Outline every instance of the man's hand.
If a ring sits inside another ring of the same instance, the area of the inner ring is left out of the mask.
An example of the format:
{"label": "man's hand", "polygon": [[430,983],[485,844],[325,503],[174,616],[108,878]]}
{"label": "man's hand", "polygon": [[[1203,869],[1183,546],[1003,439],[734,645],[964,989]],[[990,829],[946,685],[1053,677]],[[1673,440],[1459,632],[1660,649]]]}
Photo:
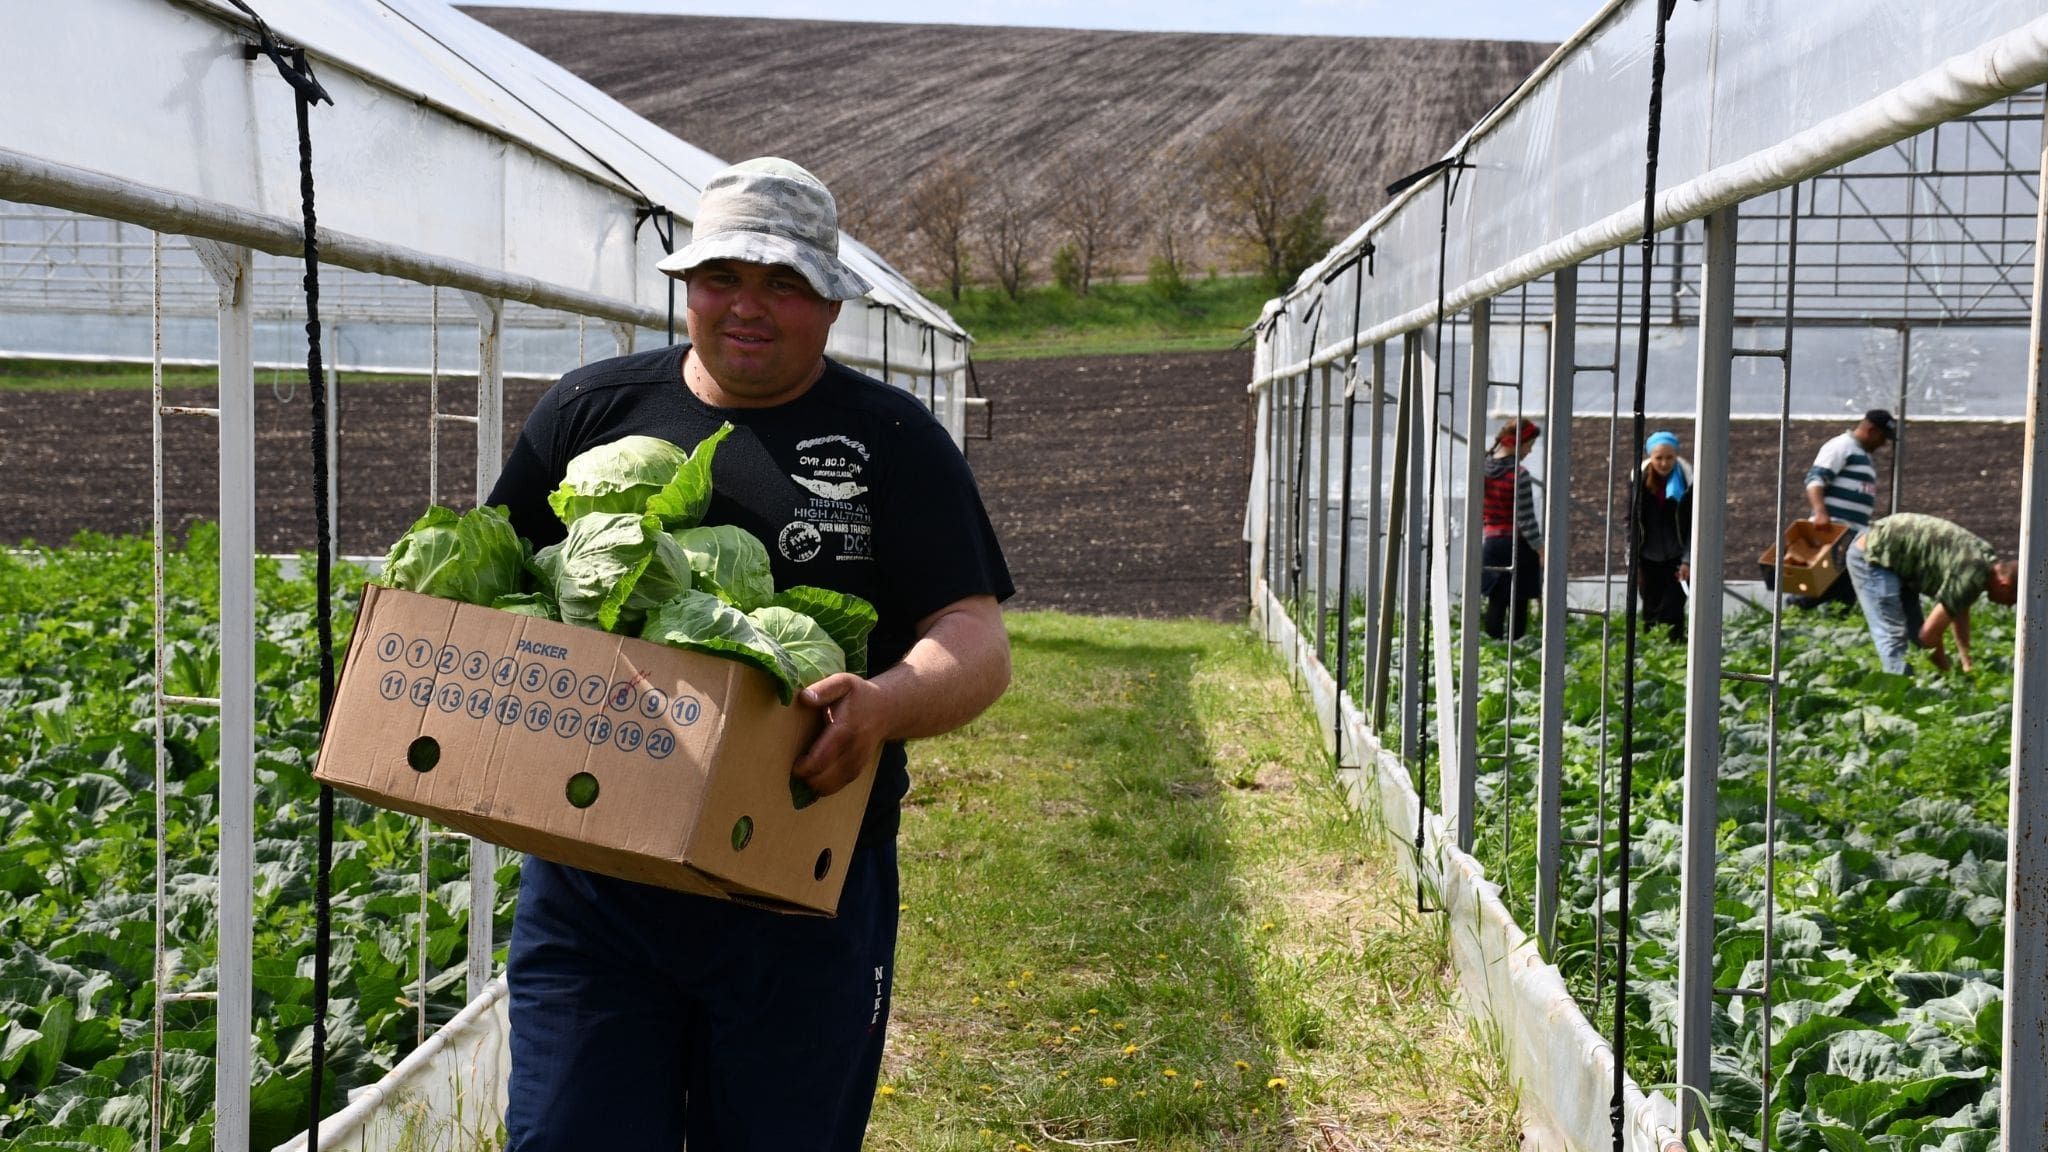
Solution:
{"label": "man's hand", "polygon": [[1821,507],[1813,510],[1809,518],[1812,524],[1817,527],[1827,527],[1832,521],[1825,509]]}
{"label": "man's hand", "polygon": [[888,715],[888,703],[885,693],[868,680],[850,673],[837,673],[803,689],[798,698],[802,706],[823,709],[827,723],[793,767],[793,773],[820,796],[833,794],[854,781],[860,774],[874,766],[893,726]]}
{"label": "man's hand", "polygon": [[802,705],[826,709],[827,725],[792,767],[793,774],[822,796],[839,790],[875,765],[883,743],[936,736],[967,723],[998,698],[1010,680],[1009,647],[995,598],[986,595],[964,598],[915,623],[916,642],[902,660],[870,680],[848,673],[832,675],[806,688],[797,698]]}
{"label": "man's hand", "polygon": [[1690,567],[1689,563],[1680,563],[1677,570],[1677,577],[1680,582],[1690,584]]}
{"label": "man's hand", "polygon": [[1928,649],[1930,658],[1936,668],[1945,673],[1951,669],[1951,660],[1938,639],[1936,644]]}

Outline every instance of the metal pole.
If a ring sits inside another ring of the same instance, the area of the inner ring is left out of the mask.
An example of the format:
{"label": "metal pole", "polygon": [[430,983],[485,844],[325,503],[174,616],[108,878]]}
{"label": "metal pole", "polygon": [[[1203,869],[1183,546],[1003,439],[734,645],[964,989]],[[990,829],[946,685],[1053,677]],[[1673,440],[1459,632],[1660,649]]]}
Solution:
{"label": "metal pole", "polygon": [[[2048,1006],[2040,992],[2048,986],[2048,501],[2041,490],[2048,473],[2048,423],[2044,423],[2044,357],[2048,357],[2048,262],[2036,258],[2034,268],[2027,425],[2016,640],[2005,940],[2006,956],[2001,1109],[2004,1152],[2031,1152],[2048,1146],[2048,1097],[2040,1071],[2048,1065]],[[2048,252],[2048,197],[2037,211],[2035,253]],[[2044,149],[2040,170],[2048,174],[2048,149]]]}
{"label": "metal pole", "polygon": [[[1700,1102],[1709,1090],[1714,989],[1714,917],[1723,599],[1724,531],[1728,493],[1728,438],[1733,355],[1733,320],[1737,213],[1732,205],[1708,216],[1704,248],[1697,405],[1692,576],[1686,681],[1686,719],[1679,942],[1678,1076],[1682,1131],[1701,1126]],[[1635,470],[1630,469],[1630,483],[1640,483]]]}
{"label": "metal pole", "polygon": [[1403,340],[1392,474],[1392,489],[1377,601],[1371,681],[1372,693],[1372,726],[1375,733],[1384,736],[1386,729],[1397,593],[1400,587],[1400,569],[1406,557],[1402,549],[1402,527],[1407,514],[1410,428],[1414,406],[1410,392],[1414,378],[1411,337]]}
{"label": "metal pole", "polygon": [[325,491],[328,508],[328,547],[330,556],[341,557],[339,506],[339,407],[338,362],[341,352],[341,325],[331,322],[328,326],[330,345],[334,354],[326,362],[327,387],[324,399],[327,449],[327,473],[325,479]]}
{"label": "metal pole", "polygon": [[1478,770],[1478,715],[1480,672],[1481,600],[1484,577],[1483,538],[1485,443],[1490,373],[1490,301],[1481,301],[1471,309],[1471,342],[1466,419],[1465,501],[1462,520],[1463,568],[1460,598],[1460,658],[1456,716],[1459,754],[1454,764],[1446,758],[1451,750],[1447,745],[1440,760],[1441,804],[1460,850],[1471,853],[1475,840],[1476,779]]}
{"label": "metal pole", "polygon": [[1536,933],[1544,956],[1554,955],[1561,849],[1561,788],[1563,749],[1564,692],[1566,677],[1570,528],[1570,461],[1577,353],[1576,338],[1577,267],[1569,265],[1553,274],[1553,312],[1550,328],[1546,439],[1541,677],[1537,831]]}
{"label": "metal pole", "polygon": [[[1368,428],[1370,455],[1366,501],[1366,587],[1366,637],[1376,636],[1381,612],[1383,533],[1385,529],[1383,491],[1386,467],[1384,456],[1385,432],[1385,406],[1386,344],[1382,342],[1371,346],[1371,389]],[[1366,683],[1373,683],[1369,675]]]}
{"label": "metal pole", "polygon": [[1333,395],[1334,366],[1326,363],[1321,370],[1321,390],[1316,421],[1317,479],[1314,502],[1315,546],[1313,550],[1315,561],[1314,579],[1315,599],[1315,651],[1318,662],[1326,664],[1331,658],[1327,643],[1328,527],[1330,464],[1330,420]]}
{"label": "metal pole", "polygon": [[[1899,430],[1904,432],[1909,395],[1910,362],[1912,330],[1910,326],[1902,325],[1899,330],[1900,346],[1898,385],[1895,416]],[[1902,512],[1901,501],[1903,460],[1900,440],[1895,438],[1891,440],[1890,491],[1887,514]]]}
{"label": "metal pole", "polygon": [[[486,501],[503,464],[503,385],[501,357],[503,301],[467,293],[478,319],[479,351],[476,402],[476,501],[480,505]],[[474,837],[470,838],[470,901],[467,937],[467,998],[472,1000],[481,995],[493,976],[497,851],[495,846]]]}
{"label": "metal pole", "polygon": [[1405,519],[1401,576],[1402,599],[1401,624],[1400,748],[1403,762],[1419,773],[1424,709],[1422,640],[1424,629],[1429,440],[1435,433],[1435,398],[1420,369],[1421,334],[1409,333],[1404,354],[1409,363],[1403,407],[1407,446],[1406,497],[1403,510]]}
{"label": "metal pole", "polygon": [[1342,390],[1341,435],[1338,556],[1334,669],[1336,696],[1328,742],[1338,766],[1343,766],[1345,758],[1343,702],[1353,687],[1350,675],[1351,655],[1351,585],[1352,581],[1355,426],[1354,392],[1358,382],[1358,362],[1355,356],[1346,370],[1347,384]]}
{"label": "metal pole", "polygon": [[215,1147],[243,1149],[249,1141],[252,1028],[255,615],[255,408],[254,331],[249,250],[220,244],[215,250],[232,262],[232,282],[223,282],[219,315],[220,677],[221,705],[219,731],[220,857],[215,1118]]}

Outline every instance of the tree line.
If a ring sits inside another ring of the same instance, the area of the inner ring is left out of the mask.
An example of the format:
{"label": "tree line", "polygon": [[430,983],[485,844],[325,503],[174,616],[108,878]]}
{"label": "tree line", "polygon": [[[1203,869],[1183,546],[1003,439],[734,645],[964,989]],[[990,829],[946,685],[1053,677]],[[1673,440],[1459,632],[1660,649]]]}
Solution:
{"label": "tree line", "polygon": [[1330,247],[1328,168],[1282,133],[1248,116],[1233,121],[1178,156],[1135,165],[1131,151],[1103,141],[1063,151],[1035,177],[1018,179],[977,167],[965,158],[947,158],[901,186],[883,189],[854,180],[838,180],[842,228],[908,254],[920,279],[956,301],[969,283],[993,284],[1013,300],[1042,277],[1082,297],[1101,279],[1142,267],[1150,284],[1172,296],[1182,291],[1201,257],[1222,258],[1235,271],[1255,271],[1280,291]]}

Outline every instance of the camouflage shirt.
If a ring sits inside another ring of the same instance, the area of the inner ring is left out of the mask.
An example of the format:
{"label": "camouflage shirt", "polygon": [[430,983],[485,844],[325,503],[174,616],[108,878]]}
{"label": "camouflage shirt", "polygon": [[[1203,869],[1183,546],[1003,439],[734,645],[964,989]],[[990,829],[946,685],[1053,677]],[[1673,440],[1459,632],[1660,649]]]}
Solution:
{"label": "camouflage shirt", "polygon": [[1869,560],[1896,573],[1913,591],[1932,596],[1953,615],[1965,611],[1987,587],[1996,553],[1987,542],[1950,521],[1922,514],[1900,513],[1878,520],[1863,539]]}

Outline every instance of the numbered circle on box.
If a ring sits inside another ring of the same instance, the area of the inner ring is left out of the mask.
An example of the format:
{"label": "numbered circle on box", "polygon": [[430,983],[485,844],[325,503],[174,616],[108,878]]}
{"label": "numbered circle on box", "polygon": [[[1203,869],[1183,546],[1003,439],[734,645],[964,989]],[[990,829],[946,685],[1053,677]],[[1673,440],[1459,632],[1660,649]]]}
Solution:
{"label": "numbered circle on box", "polygon": [[605,698],[608,685],[605,678],[594,675],[584,678],[579,687],[578,698],[585,706],[596,707],[602,704]]}
{"label": "numbered circle on box", "polygon": [[394,669],[385,673],[379,682],[379,690],[384,699],[391,701],[399,700],[406,692],[407,680],[403,672]]}
{"label": "numbered circle on box", "polygon": [[462,674],[471,681],[481,680],[487,673],[490,667],[490,662],[487,656],[481,651],[471,651],[464,656],[462,666]]}
{"label": "numbered circle on box", "polygon": [[436,703],[442,712],[451,714],[461,711],[464,705],[464,692],[458,684],[445,684],[436,692]]}
{"label": "numbered circle on box", "polygon": [[681,695],[674,700],[671,710],[672,716],[676,723],[687,727],[697,722],[701,715],[701,703],[692,695]]}
{"label": "numbered circle on box", "polygon": [[524,666],[521,671],[520,686],[525,692],[538,693],[544,690],[547,684],[548,676],[546,667],[537,663],[531,663]]}
{"label": "numbered circle on box", "polygon": [[622,681],[613,684],[607,702],[612,711],[627,712],[632,710],[637,691],[631,682]]}
{"label": "numbered circle on box", "polygon": [[416,706],[424,708],[432,703],[434,692],[434,680],[430,677],[421,677],[414,680],[411,686],[410,695],[411,702]]}
{"label": "numbered circle on box", "polygon": [[658,689],[649,688],[643,697],[640,706],[640,713],[649,720],[661,720],[668,709],[668,696]]}
{"label": "numbered circle on box", "polygon": [[516,695],[508,693],[499,700],[495,712],[495,717],[501,726],[512,726],[520,720],[523,710],[523,701]]}
{"label": "numbered circle on box", "polygon": [[517,676],[517,663],[510,657],[504,657],[497,661],[492,670],[492,681],[500,687],[508,687],[512,686]]}
{"label": "numbered circle on box", "polygon": [[467,714],[475,719],[481,720],[490,716],[492,709],[492,696],[488,691],[481,689],[475,689],[469,693],[466,705]]}
{"label": "numbered circle on box", "polygon": [[673,732],[665,728],[651,730],[646,739],[646,748],[650,757],[657,760],[665,759],[674,752],[676,745],[676,738]]}
{"label": "numbered circle on box", "polygon": [[574,738],[581,729],[583,722],[582,714],[573,708],[563,707],[557,711],[554,722],[554,731],[558,737],[566,740]]}
{"label": "numbered circle on box", "polygon": [[549,691],[557,700],[567,700],[574,695],[576,687],[576,675],[568,669],[556,670],[549,683]]}
{"label": "numbered circle on box", "polygon": [[462,654],[459,648],[453,645],[445,645],[440,650],[436,664],[437,672],[442,675],[453,675],[459,669],[462,659]]}
{"label": "numbered circle on box", "polygon": [[404,653],[404,640],[398,633],[387,633],[380,638],[377,645],[377,652],[379,659],[385,662],[394,662]]}
{"label": "numbered circle on box", "polygon": [[416,639],[406,649],[405,657],[407,664],[416,669],[428,667],[433,661],[435,654],[434,646],[426,639]]}
{"label": "numbered circle on box", "polygon": [[641,746],[644,736],[644,730],[638,722],[629,720],[620,723],[617,728],[615,743],[620,750],[627,752],[634,752]]}
{"label": "numbered circle on box", "polygon": [[525,725],[529,731],[542,732],[549,728],[553,718],[552,708],[546,701],[536,700],[527,705],[525,712]]}
{"label": "numbered circle on box", "polygon": [[602,745],[608,742],[612,734],[613,724],[608,718],[600,714],[590,717],[584,729],[586,742],[594,746]]}

